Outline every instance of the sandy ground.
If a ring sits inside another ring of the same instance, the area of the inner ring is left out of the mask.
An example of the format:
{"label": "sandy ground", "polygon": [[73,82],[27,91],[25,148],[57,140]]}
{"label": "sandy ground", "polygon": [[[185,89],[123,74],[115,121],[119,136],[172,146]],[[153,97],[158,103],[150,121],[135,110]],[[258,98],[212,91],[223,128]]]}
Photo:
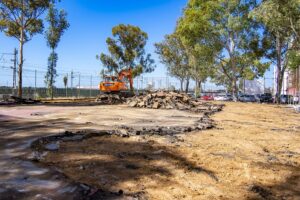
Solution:
{"label": "sandy ground", "polygon": [[[25,163],[21,160],[31,154],[29,147],[30,142],[39,137],[60,133],[66,130],[99,129],[111,129],[117,126],[126,124],[132,126],[154,126],[158,125],[173,126],[191,125],[201,116],[186,112],[174,111],[131,109],[124,106],[91,106],[87,107],[45,106],[0,107],[0,166],[0,199],[5,199],[3,194],[9,193],[8,199],[73,199],[66,191],[71,191],[68,183],[61,179],[53,178],[54,174],[48,175],[48,168],[56,168],[72,180],[90,185],[103,190],[117,192],[121,190],[126,194],[140,194],[149,199],[300,199],[300,115],[286,108],[270,105],[231,103],[226,103],[225,110],[212,116],[217,125],[215,129],[171,136],[152,136],[148,135],[125,138],[114,136],[108,136],[92,138],[78,142],[61,142],[59,151],[47,154],[41,165],[36,166],[31,163]],[[15,198],[10,198],[13,193]]]}
{"label": "sandy ground", "polygon": [[117,191],[121,190],[127,193],[143,192],[144,196],[150,199],[300,199],[300,116],[286,108],[268,105],[233,103],[227,103],[224,111],[213,116],[217,124],[216,129],[186,134],[181,134],[174,137],[168,136],[138,136],[127,138],[111,137],[109,136],[89,139],[81,142],[64,142],[58,152],[48,154],[44,163],[53,166],[57,166],[71,179],[92,185],[96,187],[111,191]]}

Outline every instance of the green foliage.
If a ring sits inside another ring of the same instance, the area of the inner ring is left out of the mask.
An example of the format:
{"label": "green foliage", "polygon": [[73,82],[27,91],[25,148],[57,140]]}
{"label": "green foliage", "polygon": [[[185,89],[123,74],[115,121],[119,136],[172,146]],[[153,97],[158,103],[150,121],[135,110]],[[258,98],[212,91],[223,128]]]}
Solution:
{"label": "green foliage", "polygon": [[[261,5],[251,12],[250,16],[254,19],[262,23],[264,27],[264,42],[265,56],[276,63],[278,55],[285,58],[287,54],[293,55],[297,55],[294,53],[290,53],[290,51],[300,50],[300,1],[298,0],[267,0],[263,1]],[[281,50],[280,55],[277,54],[280,52],[277,52],[278,44]]]}
{"label": "green foliage", "polygon": [[61,38],[65,31],[69,28],[70,24],[68,22],[66,18],[67,17],[67,13],[63,10],[57,11],[59,10],[55,9],[54,4],[50,4],[50,6],[48,14],[46,18],[46,20],[49,24],[49,27],[45,33],[47,42],[47,45],[52,49],[58,48],[57,47],[59,42]]}
{"label": "green foliage", "polygon": [[68,76],[64,76],[63,79],[64,84],[65,88],[67,87],[68,83]]}
{"label": "green foliage", "polygon": [[23,56],[23,46],[27,41],[31,40],[33,36],[39,33],[42,33],[43,29],[43,22],[41,18],[42,14],[49,8],[51,1],[53,4],[56,0],[0,0],[0,31],[3,31],[6,35],[10,37],[15,37],[19,41],[20,45],[19,53],[20,57],[19,56],[18,89],[18,96],[22,98],[22,81],[23,73],[22,75],[24,61]]}
{"label": "green foliage", "polygon": [[[17,38],[21,42],[26,42],[30,40],[35,34],[42,33],[43,29],[43,22],[41,18],[40,18],[43,13],[49,8],[50,2],[53,0],[37,0],[39,1],[33,0],[0,0],[0,27],[3,32],[8,36]],[[23,31],[23,38],[21,41],[21,31]]]}
{"label": "green foliage", "polygon": [[190,73],[189,72],[190,69],[189,64],[189,60],[187,52],[184,46],[179,37],[178,37],[174,34],[170,35],[165,35],[165,40],[160,43],[156,43],[155,45],[156,49],[156,53],[159,55],[161,63],[165,64],[170,75],[179,79],[182,81],[188,77],[189,77]]}
{"label": "green foliage", "polygon": [[112,29],[112,34],[114,38],[107,38],[106,44],[108,45],[109,55],[102,53],[97,57],[107,69],[109,72],[113,72],[117,73],[123,69],[131,68],[133,71],[133,77],[137,76],[143,73],[149,73],[153,71],[155,67],[153,58],[151,60],[151,55],[145,53],[145,49],[146,43],[148,39],[148,35],[138,27],[130,25],[126,25],[120,24]]}
{"label": "green foliage", "polygon": [[257,23],[249,18],[249,13],[256,7],[256,0],[190,0],[184,12],[184,16],[179,21],[177,31],[186,45],[195,47],[200,53],[205,60],[209,61],[209,56],[212,60],[211,64],[207,66],[213,69],[207,71],[217,83],[229,84],[233,91],[234,95],[238,93],[237,82],[240,78],[251,79],[262,75],[269,66],[269,63],[264,63],[261,61],[262,55],[262,42],[261,37],[257,30],[258,28]]}
{"label": "green foliage", "polygon": [[45,78],[45,83],[46,83],[52,98],[53,98],[53,87],[55,82],[55,78],[57,77],[56,71],[56,67],[58,59],[58,55],[55,53],[55,49],[56,49],[61,38],[64,33],[69,27],[70,26],[66,18],[67,17],[67,13],[63,10],[59,11],[54,7],[54,4],[50,4],[48,15],[47,14],[46,21],[48,22],[49,26],[45,33],[46,41],[47,39],[47,44],[51,49],[52,51],[48,59],[48,67],[47,72]]}
{"label": "green foliage", "polygon": [[299,50],[300,50],[300,0],[266,0],[261,3],[261,5],[251,12],[250,16],[262,24],[264,29],[264,37],[263,41],[265,52],[265,57],[267,58],[275,64],[277,69],[277,87],[276,91],[277,95],[277,100],[279,103],[279,97],[281,93],[281,87],[283,83],[283,79],[284,73],[287,68],[294,69],[300,66]]}
{"label": "green foliage", "polygon": [[48,68],[47,72],[45,76],[45,83],[47,86],[48,90],[48,94],[52,99],[53,97],[53,87],[55,83],[55,78],[57,77],[57,73],[56,68],[58,57],[56,53],[54,52],[52,52],[49,57],[48,60]]}

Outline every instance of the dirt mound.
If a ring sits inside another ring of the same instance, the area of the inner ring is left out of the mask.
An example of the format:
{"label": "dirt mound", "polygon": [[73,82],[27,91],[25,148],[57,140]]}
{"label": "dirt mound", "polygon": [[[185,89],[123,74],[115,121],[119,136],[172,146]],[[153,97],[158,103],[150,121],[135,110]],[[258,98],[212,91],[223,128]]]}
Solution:
{"label": "dirt mound", "polygon": [[98,103],[111,105],[116,104],[120,104],[126,102],[125,98],[120,96],[117,94],[102,94],[98,95],[95,101],[96,102]]}
{"label": "dirt mound", "polygon": [[171,109],[186,110],[195,112],[210,113],[218,112],[218,111],[222,110],[223,105],[212,104],[212,103],[202,101],[192,98],[186,94],[173,92],[169,92],[159,91],[160,92],[156,92],[141,96],[134,97],[127,100],[128,105],[131,107],[145,108],[160,109]]}

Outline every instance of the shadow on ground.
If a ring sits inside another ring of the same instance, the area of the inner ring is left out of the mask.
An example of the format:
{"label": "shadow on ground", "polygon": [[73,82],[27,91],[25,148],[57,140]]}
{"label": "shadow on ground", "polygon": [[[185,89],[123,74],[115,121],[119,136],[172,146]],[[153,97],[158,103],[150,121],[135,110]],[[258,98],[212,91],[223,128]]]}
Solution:
{"label": "shadow on ground", "polygon": [[126,184],[135,184],[136,180],[145,178],[152,181],[152,186],[159,182],[171,183],[173,174],[172,169],[190,171],[203,174],[214,181],[219,181],[213,172],[188,160],[177,152],[159,144],[153,141],[131,141],[127,138],[111,135],[90,138],[85,140],[73,142],[65,142],[57,152],[48,152],[47,159],[37,163],[25,159],[32,154],[30,147],[31,143],[41,137],[65,132],[65,130],[80,129],[84,124],[69,123],[68,119],[38,120],[32,121],[1,115],[0,120],[1,125],[0,132],[0,163],[1,167],[0,174],[0,199],[39,199],[48,198],[65,200],[70,199],[143,199],[148,198],[144,194],[144,185],[135,185],[136,190],[130,191],[126,189]]}

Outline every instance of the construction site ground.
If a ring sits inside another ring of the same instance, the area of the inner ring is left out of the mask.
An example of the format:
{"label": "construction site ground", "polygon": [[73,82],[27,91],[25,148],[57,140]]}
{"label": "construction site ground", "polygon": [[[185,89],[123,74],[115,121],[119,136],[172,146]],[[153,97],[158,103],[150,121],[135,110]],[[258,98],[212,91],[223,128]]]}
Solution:
{"label": "construction site ground", "polygon": [[103,192],[121,195],[110,199],[246,199],[300,199],[300,115],[283,106],[260,104],[226,103],[224,110],[211,116],[215,123],[215,128],[209,130],[197,131],[186,133],[159,135],[147,134],[125,137],[109,134],[76,141],[61,141],[57,147],[43,155],[37,162],[32,159],[34,151],[29,144],[41,137],[63,133],[67,131],[116,130],[124,125],[132,127],[181,126],[191,126],[203,115],[184,111],[172,110],[161,110],[130,108],[126,105],[76,106],[41,105],[0,107],[0,199],[81,199],[75,190],[79,183],[91,188],[86,196],[91,195],[100,188]]}

